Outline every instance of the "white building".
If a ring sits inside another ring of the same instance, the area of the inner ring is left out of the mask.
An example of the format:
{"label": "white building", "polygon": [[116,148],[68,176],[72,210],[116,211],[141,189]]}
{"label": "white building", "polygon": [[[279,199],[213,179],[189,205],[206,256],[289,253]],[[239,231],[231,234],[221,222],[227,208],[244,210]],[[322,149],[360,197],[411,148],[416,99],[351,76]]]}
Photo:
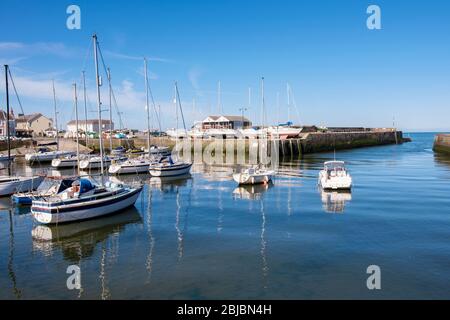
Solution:
{"label": "white building", "polygon": [[215,129],[243,129],[248,128],[252,126],[252,122],[245,117],[241,116],[209,116],[202,121],[202,130]]}
{"label": "white building", "polygon": [[[93,133],[98,134],[99,132],[99,122],[96,118],[91,120],[79,120],[78,123],[78,129],[80,133],[85,133],[87,132],[88,134]],[[66,135],[72,137],[76,136],[76,122],[75,120],[71,120],[71,121],[67,123],[67,131]],[[114,130],[114,123],[109,120],[103,120],[102,118],[102,131],[107,131]]]}

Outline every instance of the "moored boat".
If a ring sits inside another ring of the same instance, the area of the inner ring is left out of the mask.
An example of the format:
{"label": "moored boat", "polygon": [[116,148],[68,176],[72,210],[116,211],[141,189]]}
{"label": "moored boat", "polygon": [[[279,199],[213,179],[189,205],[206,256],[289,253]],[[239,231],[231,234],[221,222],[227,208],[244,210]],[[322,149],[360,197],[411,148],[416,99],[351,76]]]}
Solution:
{"label": "moored boat", "polygon": [[2,176],[0,179],[0,196],[8,196],[13,194],[17,192],[27,192],[32,191],[37,189],[44,179],[44,176],[33,176],[29,177],[23,176]]}
{"label": "moored boat", "polygon": [[41,149],[34,153],[30,153],[25,155],[25,159],[28,163],[39,162],[50,162],[55,159],[61,157],[73,155],[75,155],[75,152],[67,151],[49,151],[46,149]]}
{"label": "moored boat", "polygon": [[164,157],[159,160],[159,162],[151,165],[149,169],[150,174],[155,177],[162,177],[179,176],[188,174],[192,166],[192,163],[180,162],[174,162],[171,157]]}
{"label": "moored boat", "polygon": [[[101,157],[97,156],[94,156],[84,160],[80,161],[80,169],[84,170],[89,169],[100,169],[101,167]],[[115,160],[119,160],[119,158],[113,158],[106,156],[103,159],[103,164],[104,168],[108,167],[110,166],[112,161]],[[125,159],[127,158],[123,158],[121,159]]]}
{"label": "moored boat", "polygon": [[259,167],[248,168],[243,170],[239,173],[233,174],[233,179],[241,185],[245,185],[264,184],[271,182],[273,175],[275,175],[274,171],[261,168]]}
{"label": "moored boat", "polygon": [[[53,159],[51,164],[53,168],[61,169],[64,168],[74,168],[78,166],[78,157],[75,155],[72,155],[64,157],[61,158]],[[85,157],[81,157],[80,155],[80,161],[84,159],[85,159]]]}
{"label": "moored boat", "polygon": [[133,188],[112,183],[107,184],[104,187],[93,184],[90,180],[85,179],[81,179],[74,182],[71,187],[61,193],[49,198],[33,200],[31,210],[33,216],[39,223],[48,224],[64,223],[85,220],[95,218],[118,212],[126,208],[134,205],[143,187]]}
{"label": "moored boat", "polygon": [[342,161],[329,161],[324,163],[324,168],[320,171],[319,176],[318,183],[321,188],[325,190],[350,190],[352,187],[352,179],[345,166],[345,163]]}
{"label": "moored boat", "polygon": [[66,178],[58,181],[58,183],[54,184],[46,190],[38,190],[34,191],[24,192],[18,192],[12,195],[11,198],[14,203],[20,205],[31,205],[33,200],[33,199],[37,199],[43,197],[48,197],[53,196],[65,190],[71,186],[71,184],[76,180],[72,178]]}
{"label": "moored boat", "polygon": [[132,159],[127,160],[123,162],[119,162],[112,164],[109,168],[108,172],[112,174],[120,174],[147,173],[152,162],[150,159],[143,157],[142,158]]}

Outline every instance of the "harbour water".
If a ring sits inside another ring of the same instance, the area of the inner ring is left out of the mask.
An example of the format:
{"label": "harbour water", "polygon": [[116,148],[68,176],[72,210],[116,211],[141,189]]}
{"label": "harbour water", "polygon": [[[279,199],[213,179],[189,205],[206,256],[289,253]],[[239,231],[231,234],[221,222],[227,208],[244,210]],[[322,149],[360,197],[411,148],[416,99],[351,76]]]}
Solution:
{"label": "harbour water", "polygon": [[[233,168],[195,166],[190,177],[167,181],[141,176],[146,185],[135,207],[117,215],[75,224],[50,227],[36,225],[26,208],[12,208],[8,199],[2,200],[0,215],[0,298],[5,299],[311,299],[450,298],[450,158],[432,153],[433,133],[411,134],[412,143],[349,150],[336,153],[337,159],[346,161],[355,183],[352,194],[324,193],[317,188],[317,177],[324,161],[333,159],[333,153],[311,154],[299,159],[285,159],[272,186],[238,188],[231,177]],[[381,268],[381,290],[367,290],[367,268],[372,264]],[[66,283],[69,276],[66,272],[69,265],[78,265],[81,271],[81,290],[68,290]],[[138,177],[128,176],[124,181],[133,182]],[[19,166],[18,170],[31,170]]]}

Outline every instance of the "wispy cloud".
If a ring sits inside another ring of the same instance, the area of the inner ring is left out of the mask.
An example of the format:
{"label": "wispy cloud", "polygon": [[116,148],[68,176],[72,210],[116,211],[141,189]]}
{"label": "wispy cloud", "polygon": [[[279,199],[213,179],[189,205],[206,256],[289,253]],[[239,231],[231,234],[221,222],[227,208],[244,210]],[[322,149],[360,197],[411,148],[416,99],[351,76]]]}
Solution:
{"label": "wispy cloud", "polygon": [[203,72],[200,68],[196,67],[192,68],[191,68],[188,73],[188,78],[192,86],[196,92],[196,93],[198,96],[202,96],[202,94],[199,83],[200,76],[204,73]]}
{"label": "wispy cloud", "polygon": [[79,50],[75,48],[71,48],[67,47],[64,43],[56,42],[40,42],[34,43],[12,42],[0,42],[0,53],[5,54],[20,54],[25,56],[48,55],[52,55],[64,58],[68,58],[73,57],[78,55]]}
{"label": "wispy cloud", "polygon": [[24,47],[24,44],[19,42],[0,42],[0,49],[1,51],[10,50],[15,50],[20,49]]}
{"label": "wispy cloud", "polygon": [[[112,58],[130,60],[143,60],[145,56],[132,55],[106,50],[104,50],[104,54]],[[173,60],[157,57],[146,57],[148,61],[161,62],[169,63],[173,62]]]}

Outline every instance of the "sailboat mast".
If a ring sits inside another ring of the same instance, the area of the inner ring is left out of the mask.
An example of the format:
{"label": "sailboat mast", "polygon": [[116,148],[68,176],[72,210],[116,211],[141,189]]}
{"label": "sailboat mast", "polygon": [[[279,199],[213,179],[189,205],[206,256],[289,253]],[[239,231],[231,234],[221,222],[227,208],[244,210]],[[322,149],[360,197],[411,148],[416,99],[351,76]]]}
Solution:
{"label": "sailboat mast", "polygon": [[288,104],[288,118],[287,120],[289,123],[290,119],[290,106],[291,96],[290,87],[288,83],[286,85],[287,94]]}
{"label": "sailboat mast", "polygon": [[80,174],[80,162],[79,141],[79,121],[78,114],[77,95],[77,87],[76,83],[73,84],[74,90],[74,103],[75,107],[76,123],[76,141],[77,161],[77,171],[78,177]]}
{"label": "sailboat mast", "polygon": [[218,103],[217,101],[218,107],[218,112],[220,116],[222,112],[221,99],[221,83],[219,80],[218,85]]}
{"label": "sailboat mast", "polygon": [[110,125],[109,129],[110,132],[109,137],[110,149],[110,153],[111,155],[113,151],[112,134],[112,92],[111,77],[110,68],[107,69],[108,74],[109,92],[109,115]]}
{"label": "sailboat mast", "polygon": [[150,148],[150,120],[149,101],[149,86],[148,82],[147,65],[147,60],[148,59],[144,58],[144,73],[145,77],[146,95],[146,101],[147,121],[147,141],[148,155],[149,157],[151,153]]}
{"label": "sailboat mast", "polygon": [[262,94],[261,103],[262,103],[261,108],[262,128],[263,127],[264,129],[265,123],[265,103],[264,86],[264,77],[262,77],[261,80],[261,96]]}
{"label": "sailboat mast", "polygon": [[98,65],[98,51],[97,47],[98,43],[96,34],[94,34],[93,37],[94,57],[96,78],[97,94],[98,113],[99,139],[100,158],[101,170],[101,185],[103,186],[104,182],[103,181],[104,168],[103,155],[103,148],[102,131],[101,108],[101,102],[100,85],[101,87]]}
{"label": "sailboat mast", "polygon": [[57,109],[56,94],[54,80],[52,80],[53,97],[54,99],[54,113],[55,121],[56,135],[57,151],[59,151],[59,134],[57,116]]}
{"label": "sailboat mast", "polygon": [[6,104],[6,112],[7,124],[6,128],[7,132],[7,137],[8,157],[8,175],[11,175],[11,160],[10,162],[11,155],[10,134],[10,121],[9,116],[10,112],[9,97],[9,92],[8,71],[9,67],[8,65],[4,65],[5,69],[5,74]]}
{"label": "sailboat mast", "polygon": [[179,119],[178,115],[178,111],[177,98],[177,92],[176,83],[175,81],[174,90],[174,101],[176,112],[176,135],[178,138],[178,121],[179,123],[178,117]]}
{"label": "sailboat mast", "polygon": [[86,89],[85,76],[85,71],[82,71],[83,85],[84,104],[85,121],[84,132],[85,130],[85,135],[86,147],[88,147],[88,139],[87,124],[88,120],[87,103]]}
{"label": "sailboat mast", "polygon": [[279,131],[279,127],[280,123],[279,119],[280,109],[280,94],[281,93],[277,92],[277,122],[276,124],[277,128],[277,132]]}
{"label": "sailboat mast", "polygon": [[178,88],[177,82],[175,82],[175,87],[176,99],[178,102],[180,108],[180,112],[182,119],[184,130],[187,138],[187,131],[185,122],[184,115],[181,103],[181,101]]}

